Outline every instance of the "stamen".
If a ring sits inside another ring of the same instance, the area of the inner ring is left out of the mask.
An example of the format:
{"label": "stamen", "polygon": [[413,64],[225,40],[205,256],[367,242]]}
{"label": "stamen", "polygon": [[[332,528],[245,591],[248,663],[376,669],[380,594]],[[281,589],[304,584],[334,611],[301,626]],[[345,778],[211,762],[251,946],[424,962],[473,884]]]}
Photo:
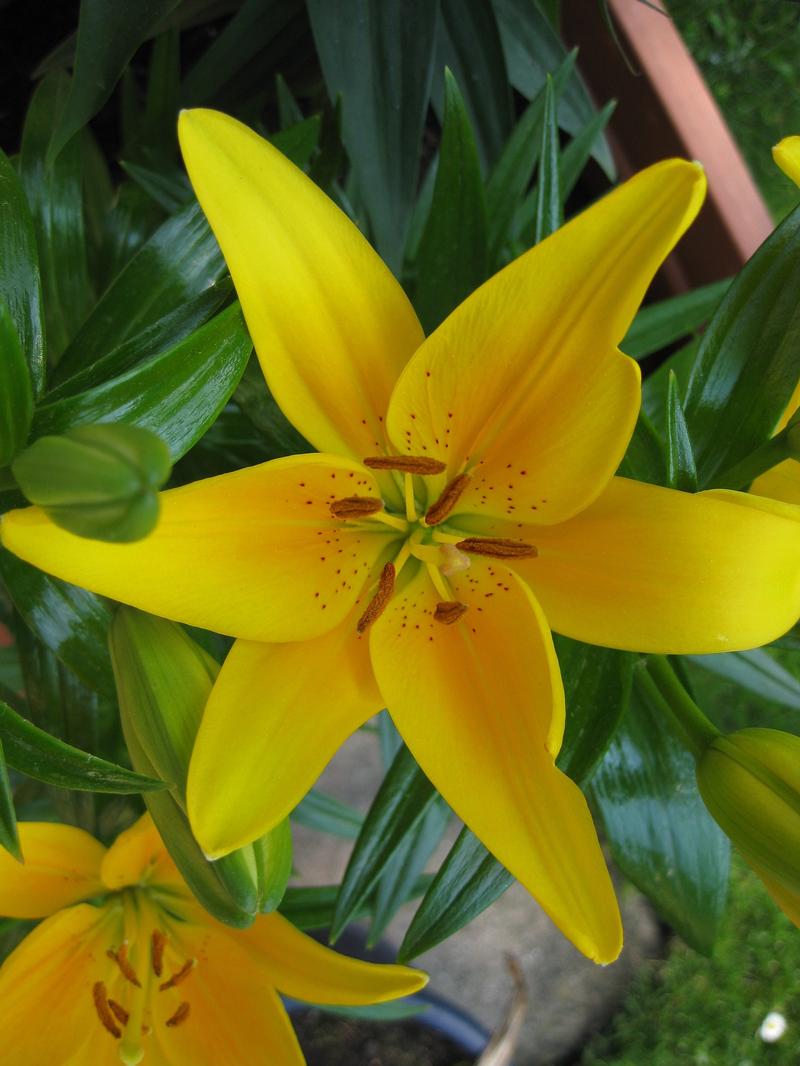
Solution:
{"label": "stamen", "polygon": [[436,621],[446,625],[451,625],[458,621],[468,609],[467,605],[458,601],[437,602],[434,614],[434,618]]}
{"label": "stamen", "polygon": [[455,478],[446,486],[438,500],[431,506],[425,516],[426,523],[430,526],[438,524],[449,516],[470,480],[469,475],[462,473]]}
{"label": "stamen", "polygon": [[414,486],[413,475],[406,473],[404,476],[404,497],[406,517],[409,522],[416,522],[418,518],[414,493]]}
{"label": "stamen", "polygon": [[446,468],[446,464],[442,461],[424,456],[376,456],[364,458],[364,465],[372,469],[385,470],[394,470],[411,474],[418,474],[424,476],[437,474],[443,472]]}
{"label": "stamen", "polygon": [[362,635],[370,625],[374,623],[383,612],[387,605],[394,589],[396,571],[393,563],[389,562],[384,566],[380,576],[377,590],[357,624],[357,632]]}
{"label": "stamen", "polygon": [[180,1003],[177,1009],[171,1017],[166,1020],[166,1026],[171,1027],[176,1027],[183,1023],[189,1015],[190,1011],[190,1004],[185,1001]]}
{"label": "stamen", "polygon": [[116,962],[124,977],[137,988],[141,988],[141,984],[136,974],[127,957],[127,944],[123,943],[117,952],[112,949],[108,949],[107,956]]}
{"label": "stamen", "polygon": [[500,558],[511,558],[534,557],[538,556],[538,551],[535,546],[522,541],[500,538],[488,538],[472,537],[461,540],[455,546],[464,552]]}
{"label": "stamen", "polygon": [[161,930],[153,930],[151,937],[151,961],[152,969],[156,977],[160,977],[163,969],[163,956],[167,938]]}
{"label": "stamen", "polygon": [[109,998],[107,1002],[109,1007],[118,1021],[124,1026],[127,1025],[129,1018],[129,1013],[127,1010],[114,1000]]}
{"label": "stamen", "polygon": [[351,496],[333,502],[329,505],[331,514],[334,518],[345,519],[363,517],[373,514],[383,509],[383,504],[380,499],[366,496]]}
{"label": "stamen", "polygon": [[175,987],[184,981],[191,973],[196,963],[196,959],[189,959],[183,966],[166,981],[160,984],[159,990],[162,991]]}
{"label": "stamen", "polygon": [[93,998],[96,1011],[101,1022],[105,1029],[110,1032],[114,1038],[120,1039],[122,1034],[110,1009],[106,994],[106,987],[104,982],[98,980],[93,987]]}

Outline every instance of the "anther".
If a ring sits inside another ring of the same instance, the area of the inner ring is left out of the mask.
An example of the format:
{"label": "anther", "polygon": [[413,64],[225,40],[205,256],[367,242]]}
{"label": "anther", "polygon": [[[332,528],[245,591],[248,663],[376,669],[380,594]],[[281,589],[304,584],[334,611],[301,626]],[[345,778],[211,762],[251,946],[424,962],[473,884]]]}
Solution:
{"label": "anther", "polygon": [[159,991],[163,991],[176,986],[183,982],[191,973],[195,965],[195,959],[189,959],[182,967],[167,980],[159,985]]}
{"label": "anther", "polygon": [[107,1001],[109,1007],[116,1018],[123,1026],[127,1025],[129,1018],[129,1013],[127,1010],[114,1000],[109,998]]}
{"label": "anther", "polygon": [[382,500],[372,497],[362,496],[351,496],[329,503],[330,511],[333,517],[341,519],[356,518],[371,515],[383,509]]}
{"label": "anther", "polygon": [[106,987],[104,982],[98,980],[93,987],[93,998],[96,1011],[101,1022],[104,1027],[111,1035],[117,1039],[121,1038],[121,1031],[117,1025],[113,1014],[112,1014],[106,994]]}
{"label": "anther", "polygon": [[153,930],[151,937],[151,963],[153,972],[157,978],[161,976],[163,968],[163,956],[167,938],[161,930]]}
{"label": "anther", "polygon": [[432,475],[443,472],[446,468],[446,464],[442,461],[424,456],[382,456],[366,457],[363,461],[365,466],[373,469],[384,470],[394,470],[409,474]]}
{"label": "anther", "polygon": [[379,579],[378,589],[359,620],[356,627],[359,634],[363,634],[370,625],[374,623],[383,612],[389,601],[394,589],[396,573],[394,564],[390,562],[384,566]]}
{"label": "anther", "polygon": [[437,603],[434,614],[434,618],[436,621],[446,625],[452,625],[460,619],[468,609],[467,605],[459,601],[448,601]]}
{"label": "anther", "polygon": [[535,546],[522,541],[500,538],[489,538],[471,537],[458,542],[456,546],[461,550],[469,553],[500,558],[511,558],[534,557],[538,556],[538,551]]}
{"label": "anther", "polygon": [[452,480],[445,488],[439,498],[428,510],[425,516],[426,523],[430,526],[440,523],[449,516],[465,489],[470,479],[469,475],[462,473]]}
{"label": "anther", "polygon": [[141,984],[136,974],[127,957],[127,945],[123,943],[117,952],[112,949],[108,949],[107,956],[115,961],[123,975],[126,979],[136,987],[140,988]]}
{"label": "anther", "polygon": [[171,1017],[166,1020],[166,1026],[171,1027],[176,1027],[183,1023],[189,1015],[190,1011],[190,1004],[185,1001],[180,1003],[177,1009]]}

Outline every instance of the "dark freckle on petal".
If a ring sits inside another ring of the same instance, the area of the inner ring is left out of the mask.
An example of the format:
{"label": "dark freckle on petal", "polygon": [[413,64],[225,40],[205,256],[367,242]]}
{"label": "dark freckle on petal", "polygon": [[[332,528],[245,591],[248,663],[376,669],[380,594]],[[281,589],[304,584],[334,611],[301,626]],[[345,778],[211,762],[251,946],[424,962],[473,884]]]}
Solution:
{"label": "dark freckle on petal", "polygon": [[452,412],[448,412],[447,418],[452,419],[454,416]]}
{"label": "dark freckle on petal", "polygon": [[429,378],[431,377],[431,372],[430,370],[426,370],[426,377]]}
{"label": "dark freckle on petal", "polygon": [[521,476],[527,476],[527,470],[523,469],[519,471],[519,472]]}
{"label": "dark freckle on petal", "polygon": [[301,487],[305,487],[305,483],[304,482],[300,482],[299,485]]}

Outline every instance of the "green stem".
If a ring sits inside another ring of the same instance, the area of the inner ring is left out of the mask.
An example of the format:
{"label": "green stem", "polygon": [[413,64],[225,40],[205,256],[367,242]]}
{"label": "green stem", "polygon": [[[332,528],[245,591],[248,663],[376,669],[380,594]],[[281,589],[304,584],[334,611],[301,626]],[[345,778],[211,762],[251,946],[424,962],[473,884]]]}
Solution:
{"label": "green stem", "polygon": [[745,489],[760,475],[793,455],[789,445],[787,428],[756,449],[738,463],[714,477],[708,487],[712,488]]}
{"label": "green stem", "polygon": [[657,702],[669,712],[668,717],[679,740],[697,759],[703,754],[710,743],[721,734],[691,698],[666,657],[658,655],[648,657],[647,665],[642,673],[642,680],[650,694],[658,697]]}
{"label": "green stem", "polygon": [[0,468],[0,491],[10,490],[19,488],[9,465],[8,467]]}

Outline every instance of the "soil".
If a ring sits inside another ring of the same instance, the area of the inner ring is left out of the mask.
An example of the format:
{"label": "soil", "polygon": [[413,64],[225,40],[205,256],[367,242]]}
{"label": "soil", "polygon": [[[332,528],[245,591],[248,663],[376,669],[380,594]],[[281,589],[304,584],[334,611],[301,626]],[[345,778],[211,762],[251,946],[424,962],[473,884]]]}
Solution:
{"label": "soil", "polygon": [[468,1057],[446,1037],[425,1028],[413,1020],[400,1022],[376,1022],[327,1014],[316,1010],[308,1010],[292,1014],[292,1021],[309,1066],[474,1066],[474,1058]]}

